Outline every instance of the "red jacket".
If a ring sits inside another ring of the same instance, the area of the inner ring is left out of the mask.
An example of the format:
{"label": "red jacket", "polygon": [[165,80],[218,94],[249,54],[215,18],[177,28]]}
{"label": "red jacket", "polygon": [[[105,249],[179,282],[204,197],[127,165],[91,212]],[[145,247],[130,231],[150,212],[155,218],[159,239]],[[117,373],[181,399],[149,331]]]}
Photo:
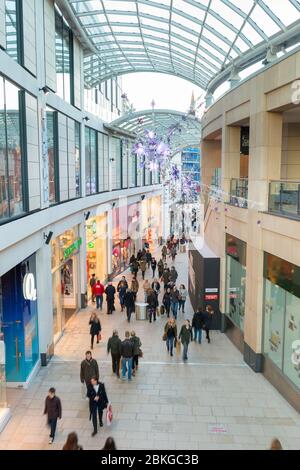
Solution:
{"label": "red jacket", "polygon": [[97,296],[103,295],[104,291],[104,285],[100,283],[101,284],[97,284],[97,282],[93,287],[93,293],[96,297]]}

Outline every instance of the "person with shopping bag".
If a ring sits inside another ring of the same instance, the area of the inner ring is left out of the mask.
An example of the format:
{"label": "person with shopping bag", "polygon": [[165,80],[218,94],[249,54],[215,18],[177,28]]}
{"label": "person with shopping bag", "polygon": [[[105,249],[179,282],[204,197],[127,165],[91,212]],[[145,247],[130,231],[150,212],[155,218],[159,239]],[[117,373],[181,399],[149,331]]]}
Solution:
{"label": "person with shopping bag", "polygon": [[87,397],[89,398],[90,420],[92,420],[93,426],[93,430],[92,437],[96,435],[98,431],[97,430],[97,419],[99,416],[99,423],[100,427],[103,427],[103,412],[109,403],[108,398],[106,392],[104,383],[99,382],[96,376],[92,377],[87,390]]}

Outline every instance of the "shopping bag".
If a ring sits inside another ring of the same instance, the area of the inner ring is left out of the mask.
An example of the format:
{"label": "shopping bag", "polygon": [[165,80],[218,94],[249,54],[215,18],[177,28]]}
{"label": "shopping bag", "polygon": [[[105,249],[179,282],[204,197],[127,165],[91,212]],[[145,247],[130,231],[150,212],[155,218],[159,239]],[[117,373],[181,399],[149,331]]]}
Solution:
{"label": "shopping bag", "polygon": [[97,340],[98,342],[102,339],[101,334],[100,332],[97,336]]}
{"label": "shopping bag", "polygon": [[110,426],[112,422],[113,418],[113,412],[111,403],[108,403],[106,411],[106,417],[107,425]]}
{"label": "shopping bag", "polygon": [[181,342],[177,340],[176,343],[176,351],[179,355],[181,351]]}

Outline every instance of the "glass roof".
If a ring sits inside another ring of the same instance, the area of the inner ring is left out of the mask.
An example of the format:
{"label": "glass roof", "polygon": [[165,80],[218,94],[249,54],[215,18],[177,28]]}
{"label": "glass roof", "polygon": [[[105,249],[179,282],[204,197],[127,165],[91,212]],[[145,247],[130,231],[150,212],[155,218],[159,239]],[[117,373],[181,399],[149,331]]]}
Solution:
{"label": "glass roof", "polygon": [[[253,52],[261,46],[269,47],[270,41],[284,35],[283,45],[286,47],[291,44],[286,42],[287,33],[294,30],[295,26],[300,24],[300,2],[295,0],[132,0],[67,0],[93,47],[94,55],[86,59],[87,74],[86,81],[91,86],[110,77],[137,71],[162,72],[185,78],[205,90],[213,78],[235,63],[238,59],[243,58],[239,63],[240,70],[246,68],[250,62],[247,58],[252,51],[251,60],[254,64]],[[97,73],[90,73],[93,60],[97,65]],[[258,55],[258,61],[261,57],[261,51]]]}
{"label": "glass roof", "polygon": [[190,146],[199,146],[201,138],[201,124],[199,119],[193,115],[183,113],[178,111],[161,109],[151,109],[136,112],[128,113],[110,123],[114,128],[118,127],[137,135],[142,135],[145,130],[153,130],[160,136],[167,135],[169,130],[172,128],[176,128],[171,139],[171,148],[173,155],[184,148]]}

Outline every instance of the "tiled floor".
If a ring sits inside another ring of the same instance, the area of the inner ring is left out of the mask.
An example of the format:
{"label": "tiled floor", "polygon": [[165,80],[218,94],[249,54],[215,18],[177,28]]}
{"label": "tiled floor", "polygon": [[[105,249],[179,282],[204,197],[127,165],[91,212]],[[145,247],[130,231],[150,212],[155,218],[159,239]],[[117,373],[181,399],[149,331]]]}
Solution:
{"label": "tiled floor", "polygon": [[[106,343],[113,329],[117,327],[122,338],[128,326],[125,315],[118,310],[111,317],[101,312],[102,332],[102,341],[94,350],[94,356],[99,362],[101,378],[105,383],[108,395],[113,407],[114,419],[111,428],[105,426],[93,439],[91,435],[92,427],[89,421],[88,402],[82,397],[82,389],[79,379],[79,364],[89,346],[89,332],[88,321],[91,309],[81,312],[71,320],[63,337],[55,349],[55,356],[46,368],[42,368],[28,391],[9,390],[9,398],[13,417],[0,436],[0,449],[60,449],[69,432],[76,430],[84,449],[100,449],[108,435],[115,437],[118,449],[266,449],[274,436],[279,437],[285,449],[300,449],[300,416],[261,375],[255,373],[245,365],[241,355],[223,334],[213,331],[211,344],[204,343],[200,345],[194,343],[190,346],[188,363],[183,364],[180,356],[168,357],[162,338],[165,318],[160,318],[153,324],[143,321],[136,321],[134,315],[130,326],[142,340],[144,356],[137,375],[131,383],[121,381],[112,375],[110,359],[106,353]],[[48,434],[43,413],[44,398],[50,386],[55,386],[62,401],[63,417],[59,423],[56,440],[52,446],[48,446]],[[179,254],[176,261],[180,282],[187,284],[187,255]],[[188,318],[192,315],[191,307],[188,302],[186,310]],[[181,313],[179,323],[183,321]]]}

